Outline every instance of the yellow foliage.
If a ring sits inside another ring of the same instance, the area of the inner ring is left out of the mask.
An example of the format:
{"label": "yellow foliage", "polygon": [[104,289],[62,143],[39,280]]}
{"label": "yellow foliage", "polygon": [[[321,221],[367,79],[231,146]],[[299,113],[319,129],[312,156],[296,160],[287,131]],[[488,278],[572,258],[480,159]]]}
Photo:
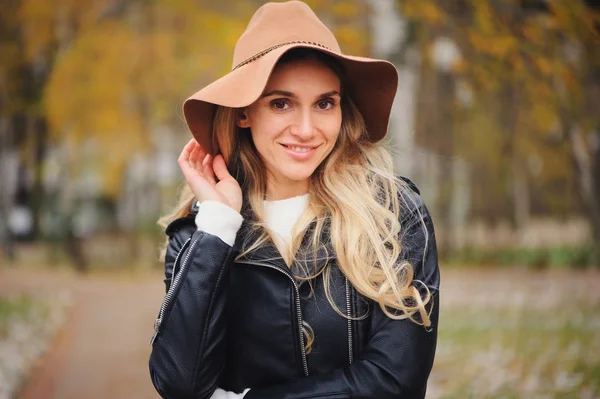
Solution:
{"label": "yellow foliage", "polygon": [[474,25],[482,35],[487,36],[491,36],[497,33],[497,27],[494,20],[494,14],[492,10],[489,2],[485,1],[477,1],[472,4],[474,13]]}
{"label": "yellow foliage", "polygon": [[543,45],[545,37],[544,33],[542,29],[540,29],[539,24],[534,23],[535,22],[526,22],[523,26],[521,30],[521,35],[522,33],[524,39],[535,46],[539,46]]}
{"label": "yellow foliage", "polygon": [[94,24],[101,9],[107,6],[103,0],[55,0],[51,1],[29,0],[21,0],[18,15],[18,19],[24,31],[25,39],[25,52],[27,60],[33,60],[41,54],[50,52],[61,40],[67,40],[75,26],[86,27]]}
{"label": "yellow foliage", "polygon": [[457,74],[463,74],[467,72],[469,68],[469,65],[464,58],[460,57],[462,58],[458,58],[452,67],[452,70]]}
{"label": "yellow foliage", "polygon": [[553,73],[552,65],[550,61],[547,59],[542,57],[538,57],[533,60],[534,63],[538,71],[544,76],[551,76]]}
{"label": "yellow foliage", "polygon": [[[468,159],[480,175],[493,179],[495,175],[510,176],[513,165],[507,162],[507,157],[525,167],[539,165],[544,167],[534,176],[536,183],[553,181],[566,182],[571,181],[575,172],[571,163],[569,141],[556,136],[563,123],[570,123],[588,131],[598,126],[598,115],[588,81],[593,80],[593,71],[600,67],[599,14],[586,5],[584,0],[545,1],[551,12],[541,12],[531,9],[523,10],[523,2],[515,0],[453,2],[444,0],[398,0],[402,13],[415,27],[415,45],[419,46],[423,57],[425,71],[429,71],[428,46],[441,33],[452,38],[460,48],[464,61],[454,67],[453,72],[469,83],[476,99],[468,109],[457,109],[455,123],[460,123],[460,128],[455,130],[456,145],[460,155]],[[437,94],[427,75],[422,73],[424,97]],[[443,16],[433,21],[423,17],[432,6],[438,5]],[[505,182],[498,178],[497,184],[489,183],[491,190]],[[430,132],[432,144],[436,139],[435,132]],[[439,121],[439,128],[452,121]]]}
{"label": "yellow foliage", "polygon": [[105,172],[105,194],[114,194],[120,187],[121,172],[133,153],[150,150],[152,145],[148,137],[149,130],[160,124],[169,124],[182,117],[178,114],[184,98],[207,83],[230,70],[233,47],[247,21],[204,10],[195,2],[176,0],[172,2],[158,2],[140,11],[152,15],[152,29],[141,29],[146,14],[136,15],[139,19],[133,24],[126,18],[116,18],[97,21],[79,32],[74,42],[57,58],[52,74],[44,91],[44,103],[53,139],[70,139],[77,145],[92,137],[98,140],[98,150],[107,155],[99,163]]}
{"label": "yellow foliage", "polygon": [[514,37],[507,35],[499,35],[499,34],[487,36],[482,35],[480,32],[473,30],[468,30],[468,38],[474,50],[477,52],[488,55],[497,59],[503,59],[507,57],[512,53],[518,50],[518,42]]}
{"label": "yellow foliage", "polygon": [[341,3],[337,3],[332,6],[332,12],[337,16],[343,18],[355,18],[359,15],[360,9],[356,3],[348,2],[343,2]]}
{"label": "yellow foliage", "polygon": [[428,25],[438,25],[443,23],[446,21],[446,17],[444,13],[440,8],[440,7],[430,0],[423,0],[419,1],[405,1],[401,3],[401,10],[404,16],[410,19],[412,19]]}
{"label": "yellow foliage", "polygon": [[538,131],[547,132],[554,128],[558,124],[557,115],[554,108],[552,103],[539,101],[532,105],[531,114],[531,119]]}
{"label": "yellow foliage", "polygon": [[314,10],[318,13],[321,9],[325,8],[331,5],[331,0],[305,0],[306,3]]}
{"label": "yellow foliage", "polygon": [[366,40],[365,36],[362,31],[357,29],[354,27],[346,25],[342,25],[334,29],[334,33],[340,44],[340,46],[345,53],[356,55],[365,55],[364,50],[366,46]]}
{"label": "yellow foliage", "polygon": [[27,59],[32,59],[40,52],[48,50],[54,39],[54,34],[53,29],[55,25],[56,12],[56,8],[64,8],[65,4],[53,4],[53,2],[44,2],[32,0],[23,0],[20,8],[18,17],[23,25],[26,38],[25,43],[25,52]]}

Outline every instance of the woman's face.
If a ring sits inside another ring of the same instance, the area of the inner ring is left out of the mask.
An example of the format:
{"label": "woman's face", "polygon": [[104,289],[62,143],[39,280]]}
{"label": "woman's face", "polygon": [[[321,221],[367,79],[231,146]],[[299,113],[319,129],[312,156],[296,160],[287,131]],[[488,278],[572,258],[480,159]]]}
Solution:
{"label": "woman's face", "polygon": [[244,110],[242,117],[238,122],[239,127],[250,127],[253,141],[271,177],[279,184],[291,183],[308,179],[319,165],[332,150],[338,137],[342,121],[340,79],[331,69],[319,60],[310,58],[286,63],[276,66],[260,98]]}

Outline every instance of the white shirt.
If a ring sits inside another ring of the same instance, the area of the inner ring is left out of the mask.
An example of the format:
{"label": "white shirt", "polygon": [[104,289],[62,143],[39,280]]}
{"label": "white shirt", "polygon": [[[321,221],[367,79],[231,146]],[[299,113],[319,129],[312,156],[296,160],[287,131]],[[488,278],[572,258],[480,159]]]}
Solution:
{"label": "white shirt", "polygon": [[[266,201],[263,202],[266,226],[272,231],[277,246],[281,253],[291,240],[291,232],[293,227],[308,206],[309,202],[309,193],[282,200]],[[229,245],[233,246],[238,231],[243,221],[243,217],[236,211],[230,207],[217,201],[205,201],[200,204],[195,220],[198,229],[210,234],[216,235]],[[244,390],[241,395],[218,388],[210,399],[242,399],[249,389]]]}
{"label": "white shirt", "polygon": [[[232,247],[234,243],[236,235],[243,221],[243,217],[236,211],[230,207],[218,201],[204,201],[199,206],[198,212],[195,218],[198,229],[217,236]],[[307,209],[309,200],[309,194],[305,194],[298,196],[282,200],[268,201],[263,201],[264,206],[265,220],[268,228],[273,232],[276,239],[276,244],[287,245],[291,239],[291,230],[303,212]]]}
{"label": "white shirt", "polygon": [[276,245],[282,254],[284,249],[290,242],[292,229],[300,217],[308,207],[309,201],[309,193],[303,195],[281,200],[269,201],[263,201],[265,221],[269,229],[273,234]]}

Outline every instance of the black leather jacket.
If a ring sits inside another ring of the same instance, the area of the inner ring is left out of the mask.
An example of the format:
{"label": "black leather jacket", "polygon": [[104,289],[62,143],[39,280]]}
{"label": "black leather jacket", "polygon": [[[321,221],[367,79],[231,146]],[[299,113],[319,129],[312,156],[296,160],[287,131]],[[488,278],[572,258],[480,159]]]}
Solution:
{"label": "black leather jacket", "polygon": [[[299,282],[282,260],[274,244],[265,245],[248,256],[248,260],[270,260],[269,265],[257,265],[235,262],[243,236],[251,233],[245,221],[232,248],[216,236],[196,230],[193,208],[188,216],[173,221],[166,229],[169,239],[165,265],[167,294],[156,322],[149,365],[152,383],[163,398],[210,398],[217,387],[236,392],[251,388],[244,399],[357,398],[424,398],[436,348],[439,302],[439,271],[433,223],[415,185],[407,179],[417,203],[402,211],[403,255],[415,268],[415,278],[425,282],[434,296],[430,306],[432,327],[426,328],[408,320],[394,320],[386,316],[377,304],[358,293],[337,268],[335,257],[320,250],[317,267],[331,267],[330,289],[335,303],[350,316],[368,315],[360,320],[349,320],[335,312],[325,295],[323,273],[310,282]],[[305,354],[301,329],[303,320],[314,330],[315,340],[310,354]],[[424,217],[428,235],[427,239],[416,212],[417,206]]]}

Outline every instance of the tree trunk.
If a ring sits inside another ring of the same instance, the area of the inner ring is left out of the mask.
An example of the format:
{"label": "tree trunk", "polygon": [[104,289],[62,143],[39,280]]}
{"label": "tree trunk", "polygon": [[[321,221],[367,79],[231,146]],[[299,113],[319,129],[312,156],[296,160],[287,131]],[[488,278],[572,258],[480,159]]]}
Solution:
{"label": "tree trunk", "polygon": [[10,118],[4,115],[0,115],[0,221],[0,242],[3,249],[3,256],[9,264],[13,264],[16,259],[16,254],[14,242],[9,225],[9,219],[12,208],[17,181],[16,176],[16,154],[12,149],[12,138],[10,126]]}
{"label": "tree trunk", "polygon": [[44,116],[41,115],[34,118],[33,123],[33,136],[35,137],[34,156],[34,181],[33,181],[31,206],[33,215],[33,236],[37,239],[41,239],[40,224],[41,212],[43,203],[45,200],[45,194],[43,176],[43,168],[46,157],[48,137],[48,132],[47,123]]}
{"label": "tree trunk", "polygon": [[[570,126],[565,124],[566,130],[566,137],[568,137],[571,143],[573,159],[576,166],[578,181],[579,192],[583,203],[586,209],[592,233],[594,252],[592,261],[596,266],[600,261],[600,204],[598,195],[599,189],[594,174],[594,162],[587,147],[582,133],[579,127]],[[597,149],[596,154],[600,153]],[[598,162],[596,157],[595,162]]]}
{"label": "tree trunk", "polygon": [[454,106],[453,108],[454,83],[453,76],[448,73],[441,72],[437,72],[437,77],[438,83],[436,88],[437,92],[436,99],[438,100],[437,107],[439,109],[436,129],[440,133],[437,140],[436,149],[436,153],[441,156],[439,179],[438,216],[442,221],[444,228],[444,233],[441,244],[442,251],[442,255],[446,256],[454,250],[452,236],[454,228],[453,219],[452,205],[454,197],[453,177],[454,147]]}

